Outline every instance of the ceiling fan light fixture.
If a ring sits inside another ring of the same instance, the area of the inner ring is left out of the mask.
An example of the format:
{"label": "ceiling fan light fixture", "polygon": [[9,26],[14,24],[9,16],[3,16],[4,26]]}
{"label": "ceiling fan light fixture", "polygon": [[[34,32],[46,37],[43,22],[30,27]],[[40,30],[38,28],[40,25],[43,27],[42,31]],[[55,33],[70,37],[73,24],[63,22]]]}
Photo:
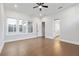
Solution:
{"label": "ceiling fan light fixture", "polygon": [[39,8],[42,8],[42,6],[39,6]]}
{"label": "ceiling fan light fixture", "polygon": [[38,5],[33,7],[34,8],[39,8],[40,11],[42,11],[42,8],[47,8],[49,7],[43,4],[45,3],[35,3]]}

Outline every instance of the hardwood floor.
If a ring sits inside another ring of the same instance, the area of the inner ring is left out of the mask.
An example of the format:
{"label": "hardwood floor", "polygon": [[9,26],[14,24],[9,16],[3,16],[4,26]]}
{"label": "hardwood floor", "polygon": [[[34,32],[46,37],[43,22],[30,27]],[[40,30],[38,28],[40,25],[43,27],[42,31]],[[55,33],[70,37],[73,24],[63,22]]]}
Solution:
{"label": "hardwood floor", "polygon": [[23,40],[13,42],[5,43],[5,45],[2,51],[1,56],[79,56],[79,46],[77,45],[67,43],[59,41],[61,40],[58,40],[62,38],[58,37],[54,40],[52,39],[48,39],[44,38],[40,37],[42,38],[38,38]]}

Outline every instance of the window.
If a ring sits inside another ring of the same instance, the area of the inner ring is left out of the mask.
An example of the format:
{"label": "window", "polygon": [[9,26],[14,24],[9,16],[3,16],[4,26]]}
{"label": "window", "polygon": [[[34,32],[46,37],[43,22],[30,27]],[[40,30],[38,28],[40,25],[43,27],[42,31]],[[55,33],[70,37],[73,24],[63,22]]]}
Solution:
{"label": "window", "polygon": [[18,20],[14,18],[7,18],[7,30],[8,34],[13,34],[18,33],[16,34],[25,33],[32,33],[33,31],[33,29],[32,22],[27,21],[23,20]]}
{"label": "window", "polygon": [[32,22],[28,22],[28,33],[32,33],[33,31],[33,29]]}
{"label": "window", "polygon": [[27,23],[26,21],[23,25],[23,32],[26,33],[27,33]]}
{"label": "window", "polygon": [[18,22],[19,28],[19,32],[23,32],[23,23],[22,25],[23,20],[19,20],[19,24]]}
{"label": "window", "polygon": [[17,20],[12,18],[8,18],[7,20],[8,28],[8,32],[16,32],[16,30]]}
{"label": "window", "polygon": [[23,20],[19,20],[19,25],[18,23],[19,27],[19,32],[21,32],[26,33],[27,29],[27,21],[24,22]]}

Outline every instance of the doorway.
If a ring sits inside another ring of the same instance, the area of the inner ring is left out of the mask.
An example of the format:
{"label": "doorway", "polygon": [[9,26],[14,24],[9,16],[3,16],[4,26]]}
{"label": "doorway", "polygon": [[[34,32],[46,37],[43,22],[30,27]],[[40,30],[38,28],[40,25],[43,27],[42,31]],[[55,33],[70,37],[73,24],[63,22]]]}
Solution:
{"label": "doorway", "polygon": [[60,35],[60,20],[55,20],[55,37],[59,37]]}
{"label": "doorway", "polygon": [[45,22],[42,22],[42,36],[45,37]]}

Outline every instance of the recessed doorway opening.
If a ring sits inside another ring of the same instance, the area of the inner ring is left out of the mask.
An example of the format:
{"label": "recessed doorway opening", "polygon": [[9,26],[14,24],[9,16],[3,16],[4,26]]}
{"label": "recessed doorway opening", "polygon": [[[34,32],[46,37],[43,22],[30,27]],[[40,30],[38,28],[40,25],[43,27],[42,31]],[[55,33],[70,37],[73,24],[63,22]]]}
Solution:
{"label": "recessed doorway opening", "polygon": [[54,26],[55,30],[55,37],[59,37],[60,35],[60,20],[58,19],[59,20],[55,20],[55,28]]}
{"label": "recessed doorway opening", "polygon": [[42,22],[42,36],[45,37],[45,22]]}

